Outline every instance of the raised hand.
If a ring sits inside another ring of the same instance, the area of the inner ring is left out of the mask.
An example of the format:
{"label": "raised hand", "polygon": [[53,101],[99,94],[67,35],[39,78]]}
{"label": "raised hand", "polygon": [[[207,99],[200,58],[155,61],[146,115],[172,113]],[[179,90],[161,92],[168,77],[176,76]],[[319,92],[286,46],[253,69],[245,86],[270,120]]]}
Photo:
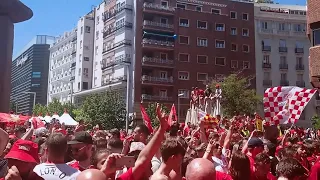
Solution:
{"label": "raised hand", "polygon": [[116,168],[115,165],[117,159],[121,159],[123,156],[122,154],[114,153],[112,153],[112,154],[108,156],[108,157],[105,161],[101,168],[101,171],[105,173],[107,176],[116,172],[116,171],[122,169],[120,168]]}
{"label": "raised hand", "polygon": [[8,171],[7,175],[5,176],[5,180],[22,180],[21,176],[20,175],[19,171],[16,166],[12,166]]}

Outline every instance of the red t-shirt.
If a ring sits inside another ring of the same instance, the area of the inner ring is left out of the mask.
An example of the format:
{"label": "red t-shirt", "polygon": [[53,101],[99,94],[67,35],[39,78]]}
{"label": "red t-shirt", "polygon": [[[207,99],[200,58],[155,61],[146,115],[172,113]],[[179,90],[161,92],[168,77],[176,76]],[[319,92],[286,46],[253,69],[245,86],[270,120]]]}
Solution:
{"label": "red t-shirt", "polygon": [[132,168],[129,168],[129,170],[121,175],[121,176],[116,179],[117,180],[134,180],[132,170]]}
{"label": "red t-shirt", "polygon": [[253,174],[254,170],[254,164],[255,164],[254,160],[251,156],[247,155],[248,159],[249,157],[250,165],[250,170]]}
{"label": "red t-shirt", "polygon": [[312,167],[309,175],[309,180],[316,180],[320,179],[320,161],[316,162]]}
{"label": "red t-shirt", "polygon": [[227,174],[222,172],[216,171],[216,180],[232,180],[232,177],[231,176]]}
{"label": "red t-shirt", "polygon": [[83,167],[78,163],[80,162],[73,160],[75,161],[72,161],[68,163],[67,164],[72,167],[80,171],[83,171],[87,169]]}
{"label": "red t-shirt", "polygon": [[[271,173],[270,171],[267,175],[266,179],[264,180],[277,180],[277,178],[271,174]],[[257,177],[252,174],[251,175],[251,180],[261,180],[263,179],[258,179]]]}

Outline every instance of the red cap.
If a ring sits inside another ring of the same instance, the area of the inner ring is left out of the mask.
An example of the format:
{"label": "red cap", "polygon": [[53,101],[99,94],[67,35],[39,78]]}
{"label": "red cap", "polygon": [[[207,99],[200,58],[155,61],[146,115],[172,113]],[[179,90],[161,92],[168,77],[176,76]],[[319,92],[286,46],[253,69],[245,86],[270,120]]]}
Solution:
{"label": "red cap", "polygon": [[14,159],[19,160],[24,162],[39,163],[38,152],[38,145],[35,143],[31,141],[19,139],[13,145],[11,149],[5,157],[7,159]]}

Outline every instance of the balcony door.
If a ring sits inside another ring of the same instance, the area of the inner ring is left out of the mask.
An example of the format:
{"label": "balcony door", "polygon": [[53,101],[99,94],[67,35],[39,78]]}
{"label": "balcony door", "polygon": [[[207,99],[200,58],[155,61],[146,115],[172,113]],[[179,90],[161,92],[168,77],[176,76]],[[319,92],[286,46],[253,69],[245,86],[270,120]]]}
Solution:
{"label": "balcony door", "polygon": [[163,60],[167,60],[167,56],[169,56],[165,53],[160,53],[160,59]]}
{"label": "balcony door", "polygon": [[166,97],[167,97],[167,90],[159,90],[159,96],[163,98]]}
{"label": "balcony door", "polygon": [[287,81],[287,73],[281,73],[281,81]]}
{"label": "balcony door", "polygon": [[168,77],[167,76],[167,72],[165,71],[160,71],[160,78],[163,79],[167,79]]}

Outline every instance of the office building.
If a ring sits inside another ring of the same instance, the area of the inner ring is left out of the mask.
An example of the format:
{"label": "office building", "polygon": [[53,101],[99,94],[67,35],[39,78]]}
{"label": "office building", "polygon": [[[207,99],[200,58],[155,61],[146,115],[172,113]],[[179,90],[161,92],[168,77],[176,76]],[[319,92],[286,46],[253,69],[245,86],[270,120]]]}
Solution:
{"label": "office building", "polygon": [[[271,4],[255,3],[255,27],[256,61],[256,81],[257,91],[261,96],[267,88],[278,86],[294,86],[312,88],[311,84],[309,82],[309,75],[308,77],[309,67],[308,60],[310,43],[306,34],[306,7],[304,6]],[[315,112],[315,105],[313,100],[307,106],[300,118],[299,124],[305,126],[310,126],[311,121],[310,120]]]}
{"label": "office building", "polygon": [[[44,105],[46,104],[47,100],[48,75],[49,61],[49,49],[50,45],[54,42],[55,38],[51,36],[38,35],[23,48],[20,53],[16,56],[12,62],[11,85],[11,97],[10,95],[11,102],[17,105],[17,113],[25,113],[31,115],[32,113],[33,105],[38,103]],[[34,96],[36,97],[34,102]]]}

